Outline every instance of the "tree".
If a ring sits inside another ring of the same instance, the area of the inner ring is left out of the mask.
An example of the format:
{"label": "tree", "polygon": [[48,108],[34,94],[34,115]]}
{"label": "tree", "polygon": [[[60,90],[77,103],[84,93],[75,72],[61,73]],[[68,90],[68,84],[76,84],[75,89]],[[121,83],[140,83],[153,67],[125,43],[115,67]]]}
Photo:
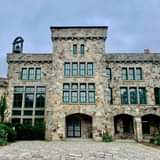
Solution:
{"label": "tree", "polygon": [[0,101],[0,110],[1,122],[4,122],[5,114],[5,112],[7,108],[7,103],[6,96],[1,96]]}

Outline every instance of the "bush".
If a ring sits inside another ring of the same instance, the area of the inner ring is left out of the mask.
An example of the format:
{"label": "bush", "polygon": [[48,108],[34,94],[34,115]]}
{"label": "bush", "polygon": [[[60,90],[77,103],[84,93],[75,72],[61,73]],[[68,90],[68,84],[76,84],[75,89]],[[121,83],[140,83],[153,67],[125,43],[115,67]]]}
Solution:
{"label": "bush", "polygon": [[29,125],[25,124],[17,124],[16,123],[15,128],[17,134],[17,138],[15,139],[20,140],[44,140],[45,134],[45,130],[44,125],[34,126]]}
{"label": "bush", "polygon": [[112,139],[112,135],[109,135],[107,131],[106,133],[103,133],[102,136],[102,141],[105,142],[112,142],[113,140]]}
{"label": "bush", "polygon": [[7,136],[8,134],[6,128],[7,126],[4,124],[0,124],[0,145],[5,145],[7,142]]}
{"label": "bush", "polygon": [[160,145],[160,135],[157,135],[157,136],[153,138],[152,142],[157,145]]}

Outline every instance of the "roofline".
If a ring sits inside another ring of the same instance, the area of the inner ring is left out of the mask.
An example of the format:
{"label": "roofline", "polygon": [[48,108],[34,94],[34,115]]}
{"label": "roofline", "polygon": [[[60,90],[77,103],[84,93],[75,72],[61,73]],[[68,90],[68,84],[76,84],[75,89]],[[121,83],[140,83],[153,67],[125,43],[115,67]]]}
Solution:
{"label": "roofline", "polygon": [[108,26],[52,26],[50,27],[51,31],[53,29],[68,29],[72,28],[70,29],[83,28],[85,29],[90,28],[95,28],[104,29],[108,29]]}

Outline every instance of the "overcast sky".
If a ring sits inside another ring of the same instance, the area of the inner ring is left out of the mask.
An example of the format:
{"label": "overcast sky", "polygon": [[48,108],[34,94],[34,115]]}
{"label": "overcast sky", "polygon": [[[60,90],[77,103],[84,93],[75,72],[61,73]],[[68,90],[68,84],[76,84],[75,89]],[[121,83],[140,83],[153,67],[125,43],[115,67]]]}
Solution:
{"label": "overcast sky", "polygon": [[109,26],[108,32],[107,47],[106,52],[143,52],[144,48],[149,48],[153,52],[160,52],[160,0],[1,0],[0,3],[0,68],[0,76],[6,76],[7,72],[6,53],[11,52],[12,48],[12,42],[16,36],[22,36],[24,39],[24,52],[31,53],[43,52],[48,53],[52,52],[52,46],[50,36],[50,32],[49,27],[56,25],[105,25]]}

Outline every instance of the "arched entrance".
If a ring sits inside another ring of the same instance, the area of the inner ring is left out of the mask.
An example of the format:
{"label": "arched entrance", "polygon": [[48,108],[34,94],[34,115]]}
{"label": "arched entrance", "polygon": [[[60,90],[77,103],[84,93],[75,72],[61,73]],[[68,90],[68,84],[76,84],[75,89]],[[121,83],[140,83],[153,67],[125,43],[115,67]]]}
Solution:
{"label": "arched entrance", "polygon": [[156,115],[151,114],[147,114],[149,115],[142,116],[142,128],[143,136],[144,140],[146,138],[152,137],[160,133],[160,117]]}
{"label": "arched entrance", "polygon": [[125,138],[123,139],[130,138],[134,138],[134,133],[133,120],[133,116],[132,116],[125,114],[121,114],[114,117],[114,119],[115,136],[117,138],[123,138],[121,139]]}
{"label": "arched entrance", "polygon": [[92,138],[92,117],[84,114],[73,114],[66,117],[66,137],[71,138]]}

